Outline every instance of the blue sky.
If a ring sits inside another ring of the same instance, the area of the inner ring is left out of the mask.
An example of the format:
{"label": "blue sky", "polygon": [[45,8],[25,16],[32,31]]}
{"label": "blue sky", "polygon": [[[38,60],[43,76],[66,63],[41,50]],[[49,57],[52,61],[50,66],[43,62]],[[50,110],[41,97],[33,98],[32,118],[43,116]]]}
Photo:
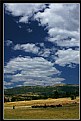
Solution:
{"label": "blue sky", "polygon": [[4,6],[4,59],[4,88],[9,88],[19,86],[33,86],[38,85],[45,86],[63,83],[68,84],[79,84],[79,61],[80,53],[79,49],[80,43],[79,14],[79,4],[77,3],[47,3],[49,4],[41,3],[5,3]]}

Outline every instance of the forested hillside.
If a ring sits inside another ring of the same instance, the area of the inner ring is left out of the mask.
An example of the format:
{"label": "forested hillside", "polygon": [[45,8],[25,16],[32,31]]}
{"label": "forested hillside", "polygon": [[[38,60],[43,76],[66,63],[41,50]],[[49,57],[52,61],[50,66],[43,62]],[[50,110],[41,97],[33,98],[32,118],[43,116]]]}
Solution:
{"label": "forested hillside", "polygon": [[5,99],[7,97],[9,97],[13,100],[11,101],[20,100],[28,100],[37,99],[41,99],[54,98],[67,97],[76,96],[74,97],[79,96],[79,85],[64,84],[64,85],[47,86],[25,86],[17,87],[9,89],[5,89],[4,92]]}

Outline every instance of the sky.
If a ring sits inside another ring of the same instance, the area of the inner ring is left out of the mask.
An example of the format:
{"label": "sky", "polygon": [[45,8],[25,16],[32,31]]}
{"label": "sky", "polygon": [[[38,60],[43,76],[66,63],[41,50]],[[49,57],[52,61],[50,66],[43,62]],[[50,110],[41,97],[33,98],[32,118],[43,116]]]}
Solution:
{"label": "sky", "polygon": [[79,7],[80,7],[79,3],[4,3],[4,13],[3,11],[4,17],[4,88],[9,88],[21,86],[34,86],[38,85],[43,86],[51,86],[57,84],[79,84],[79,80],[80,50],[80,30],[79,23],[80,25],[79,11],[80,13]]}

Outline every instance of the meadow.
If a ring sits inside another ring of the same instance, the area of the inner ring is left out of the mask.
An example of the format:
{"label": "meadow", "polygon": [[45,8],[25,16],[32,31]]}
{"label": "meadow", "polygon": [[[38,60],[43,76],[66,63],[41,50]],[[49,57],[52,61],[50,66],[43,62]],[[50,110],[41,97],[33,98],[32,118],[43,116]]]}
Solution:
{"label": "meadow", "polygon": [[[8,102],[4,103],[4,119],[77,119],[81,118],[79,116],[79,99],[78,97],[74,100],[69,99],[71,98],[63,98],[53,99],[39,100],[23,101],[12,102]],[[45,108],[32,108],[31,106],[33,105],[42,105],[44,104],[48,105],[52,104],[53,105],[60,104],[64,105],[62,107],[58,107],[50,108],[51,107]],[[15,105],[15,109],[12,108],[13,105]],[[25,106],[29,106],[31,107],[27,107]]]}

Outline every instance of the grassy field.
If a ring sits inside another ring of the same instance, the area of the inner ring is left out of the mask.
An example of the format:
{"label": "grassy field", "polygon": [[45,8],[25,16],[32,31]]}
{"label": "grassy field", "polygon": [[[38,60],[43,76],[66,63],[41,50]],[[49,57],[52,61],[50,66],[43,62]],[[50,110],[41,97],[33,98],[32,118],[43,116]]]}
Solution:
{"label": "grassy field", "polygon": [[75,100],[71,100],[71,98],[65,98],[51,99],[52,98],[48,99],[50,98],[46,99],[36,100],[26,101],[22,101],[8,102],[4,103],[4,107],[12,107],[13,105],[18,106],[29,106],[37,104],[60,104],[58,103],[63,104],[67,104],[71,103],[69,104],[77,102],[78,104],[79,102],[79,98],[78,96]]}
{"label": "grassy field", "polygon": [[[76,100],[72,100],[69,98],[63,98],[59,99],[55,99],[41,100],[39,100],[25,101],[13,102],[5,103],[4,106],[4,119],[79,119],[79,98],[75,99]],[[21,105],[23,106],[41,104],[57,104],[59,103],[64,105],[62,107],[48,108],[21,108],[23,107],[19,108],[15,108],[13,111],[12,106],[12,105],[21,106]],[[10,109],[6,108],[9,107],[10,107]],[[75,103],[76,102],[78,103]]]}

